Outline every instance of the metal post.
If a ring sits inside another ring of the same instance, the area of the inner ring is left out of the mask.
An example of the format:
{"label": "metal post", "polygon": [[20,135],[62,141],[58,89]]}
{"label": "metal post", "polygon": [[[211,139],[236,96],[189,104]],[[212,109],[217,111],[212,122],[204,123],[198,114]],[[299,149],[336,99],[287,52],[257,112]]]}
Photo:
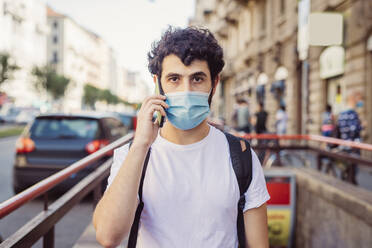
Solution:
{"label": "metal post", "polygon": [[43,240],[43,247],[46,248],[54,248],[54,226],[44,235]]}
{"label": "metal post", "polygon": [[355,179],[356,170],[356,166],[358,165],[354,164],[351,164],[348,166],[347,181],[355,185],[357,185],[356,178]]}
{"label": "metal post", "polygon": [[309,65],[306,59],[302,63],[301,82],[301,87],[302,101],[301,105],[302,109],[302,114],[301,119],[302,117],[301,132],[303,134],[307,134],[307,127],[308,121],[307,123],[308,117],[308,83]]}
{"label": "metal post", "polygon": [[44,195],[43,199],[44,197],[44,211],[47,211],[48,209],[48,192],[45,192]]}
{"label": "metal post", "polygon": [[317,155],[317,167],[318,171],[321,171],[322,169],[322,157],[318,152]]}

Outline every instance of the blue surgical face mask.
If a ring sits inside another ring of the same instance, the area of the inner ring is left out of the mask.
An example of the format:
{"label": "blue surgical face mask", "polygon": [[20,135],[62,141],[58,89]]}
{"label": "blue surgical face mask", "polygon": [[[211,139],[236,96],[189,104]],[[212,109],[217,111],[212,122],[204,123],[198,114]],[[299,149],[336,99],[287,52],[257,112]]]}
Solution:
{"label": "blue surgical face mask", "polygon": [[177,128],[183,130],[188,130],[193,128],[199,125],[202,121],[206,119],[210,111],[208,100],[209,96],[209,93],[197,92],[177,92],[173,93],[166,94],[166,102],[170,107],[166,109],[167,119]]}

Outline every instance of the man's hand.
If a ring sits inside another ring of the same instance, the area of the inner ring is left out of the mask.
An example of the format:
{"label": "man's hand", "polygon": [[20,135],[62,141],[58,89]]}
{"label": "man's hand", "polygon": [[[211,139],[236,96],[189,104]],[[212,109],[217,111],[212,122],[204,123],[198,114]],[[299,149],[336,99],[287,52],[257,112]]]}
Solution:
{"label": "man's hand", "polygon": [[137,121],[137,126],[134,140],[132,145],[145,145],[148,149],[155,140],[158,134],[159,124],[153,122],[153,118],[155,111],[160,111],[161,115],[165,117],[166,113],[164,109],[170,107],[165,102],[166,97],[162,95],[155,95],[149,97],[145,99],[138,114]]}

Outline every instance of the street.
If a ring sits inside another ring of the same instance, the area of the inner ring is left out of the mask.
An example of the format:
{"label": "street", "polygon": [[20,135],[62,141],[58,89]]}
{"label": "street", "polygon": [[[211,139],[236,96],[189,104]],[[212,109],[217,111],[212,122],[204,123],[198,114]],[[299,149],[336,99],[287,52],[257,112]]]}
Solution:
{"label": "street", "polygon": [[[83,202],[73,208],[55,227],[55,241],[56,247],[67,248],[71,248],[91,221],[92,214],[93,210],[91,200],[84,200]],[[0,139],[0,163],[2,167],[0,171],[0,200],[1,202],[13,196],[12,186],[12,165],[14,157],[14,148],[17,137]],[[0,221],[0,234],[4,239],[8,237],[12,234],[28,221],[38,214],[43,208],[43,201],[39,199],[36,199],[17,210]],[[42,248],[42,238],[33,247]]]}

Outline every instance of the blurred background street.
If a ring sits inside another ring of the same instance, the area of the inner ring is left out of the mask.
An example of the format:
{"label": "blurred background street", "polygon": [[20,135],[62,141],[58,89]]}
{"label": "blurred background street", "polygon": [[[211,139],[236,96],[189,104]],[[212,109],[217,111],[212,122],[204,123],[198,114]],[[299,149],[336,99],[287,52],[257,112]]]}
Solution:
{"label": "blurred background street", "polygon": [[[4,239],[9,238],[26,223],[44,210],[43,194],[9,213],[5,213],[18,199],[12,197],[73,164],[135,131],[137,123],[137,113],[144,98],[154,93],[153,79],[147,68],[147,53],[169,25],[180,27],[194,26],[208,28],[214,35],[224,50],[225,65],[212,102],[209,120],[212,125],[250,140],[265,170],[270,194],[281,192],[274,183],[285,184],[290,212],[279,212],[287,207],[279,196],[269,203],[269,220],[270,242],[272,247],[371,247],[372,238],[372,0],[141,0],[135,1],[61,0],[0,0],[0,166],[0,215],[0,236]],[[107,183],[102,177],[94,187],[96,194],[90,193],[81,202],[65,201],[73,208],[64,215],[56,211],[56,229],[48,233],[56,247],[72,247],[79,240],[80,247],[94,247],[95,241],[91,220],[94,204]],[[112,156],[112,149],[79,171],[72,173],[49,194],[49,205],[105,164]],[[272,169],[284,168],[285,173],[272,174]],[[38,240],[32,247],[43,247],[43,238]],[[286,223],[274,223],[279,215]],[[40,224],[47,226],[49,220]]]}

